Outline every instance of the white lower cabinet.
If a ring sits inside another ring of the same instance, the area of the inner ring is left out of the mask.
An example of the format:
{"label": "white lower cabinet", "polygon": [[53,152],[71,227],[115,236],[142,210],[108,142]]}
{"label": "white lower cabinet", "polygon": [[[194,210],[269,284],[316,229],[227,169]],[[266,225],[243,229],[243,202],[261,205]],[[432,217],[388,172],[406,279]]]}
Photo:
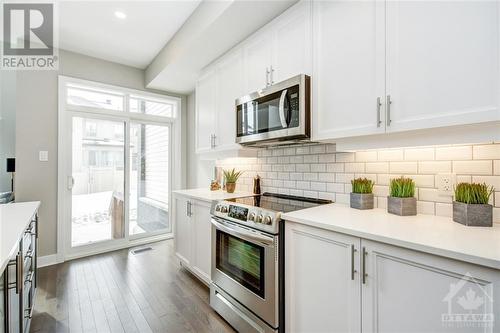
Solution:
{"label": "white lower cabinet", "polygon": [[[500,315],[500,304],[492,301],[500,299],[500,271],[442,257],[293,223],[286,222],[286,332],[293,332],[436,332],[499,332],[500,324],[487,320]],[[354,245],[355,252],[348,250]]]}
{"label": "white lower cabinet", "polygon": [[175,195],[174,200],[175,202],[173,215],[175,220],[174,243],[176,255],[184,267],[189,270],[204,282],[210,284],[211,252],[211,228],[210,203],[205,201],[197,200],[178,195]]}

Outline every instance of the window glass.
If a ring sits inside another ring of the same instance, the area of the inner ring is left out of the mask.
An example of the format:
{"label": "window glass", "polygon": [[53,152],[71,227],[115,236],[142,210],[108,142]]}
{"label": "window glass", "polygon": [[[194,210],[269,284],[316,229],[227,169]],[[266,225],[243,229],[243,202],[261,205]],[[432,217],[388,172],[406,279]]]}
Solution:
{"label": "window glass", "polygon": [[73,105],[91,107],[104,109],[118,111],[123,111],[124,95],[117,92],[110,92],[103,90],[97,90],[92,88],[77,86],[68,86],[67,93],[67,104]]}
{"label": "window glass", "polygon": [[130,99],[130,112],[139,113],[158,116],[169,117],[175,117],[175,108],[173,104],[166,100],[155,99],[147,98],[141,98],[140,96],[136,96],[132,95]]}

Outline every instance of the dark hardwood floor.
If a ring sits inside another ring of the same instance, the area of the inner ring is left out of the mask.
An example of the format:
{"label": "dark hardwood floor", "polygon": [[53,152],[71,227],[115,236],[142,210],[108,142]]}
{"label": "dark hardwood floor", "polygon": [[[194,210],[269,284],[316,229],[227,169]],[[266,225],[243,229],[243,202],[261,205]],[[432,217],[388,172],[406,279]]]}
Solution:
{"label": "dark hardwood floor", "polygon": [[173,240],[150,244],[153,250],[135,254],[126,249],[66,262],[62,264],[39,269],[39,281],[34,314],[31,326],[31,332],[194,332],[234,332],[234,330],[210,308],[208,288],[180,266],[174,255]]}

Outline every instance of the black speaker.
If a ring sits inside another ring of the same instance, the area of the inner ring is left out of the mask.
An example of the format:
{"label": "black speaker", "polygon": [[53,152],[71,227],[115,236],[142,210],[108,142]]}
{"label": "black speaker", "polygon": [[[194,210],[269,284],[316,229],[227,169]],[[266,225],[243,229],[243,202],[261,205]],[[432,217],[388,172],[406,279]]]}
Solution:
{"label": "black speaker", "polygon": [[15,158],[6,158],[7,162],[6,171],[10,173],[15,172]]}

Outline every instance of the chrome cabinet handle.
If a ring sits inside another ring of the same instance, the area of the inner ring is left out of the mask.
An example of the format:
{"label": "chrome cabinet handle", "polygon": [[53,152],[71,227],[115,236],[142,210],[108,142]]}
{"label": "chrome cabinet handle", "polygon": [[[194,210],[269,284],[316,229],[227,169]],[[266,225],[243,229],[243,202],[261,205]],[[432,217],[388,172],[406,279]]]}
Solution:
{"label": "chrome cabinet handle", "polygon": [[366,260],[367,252],[364,246],[362,249],[362,284],[365,284],[366,282],[366,278],[368,274],[366,272]]}
{"label": "chrome cabinet handle", "polygon": [[386,122],[387,126],[390,126],[391,122],[391,103],[392,105],[391,97],[392,96],[388,95],[386,97],[386,104],[387,116],[387,120]]}
{"label": "chrome cabinet handle", "polygon": [[270,81],[269,79],[271,72],[267,66],[266,68],[266,87],[269,86],[270,86]]}
{"label": "chrome cabinet handle", "polygon": [[17,272],[16,281],[16,294],[20,294],[22,291],[22,284],[21,282],[23,278],[23,264],[24,262],[22,252],[21,252],[17,255],[16,260],[16,274]]}
{"label": "chrome cabinet handle", "polygon": [[274,70],[273,66],[269,67],[271,68],[270,77],[271,83],[270,83],[271,85],[275,83],[274,82],[273,76]]}
{"label": "chrome cabinet handle", "polygon": [[355,279],[355,275],[356,271],[354,266],[355,264],[355,252],[357,251],[354,245],[352,243],[351,245],[351,280],[353,280]]}
{"label": "chrome cabinet handle", "polygon": [[189,213],[189,206],[190,202],[188,201],[186,201],[186,216],[190,217],[188,216],[190,216]]}
{"label": "chrome cabinet handle", "polygon": [[377,112],[377,127],[380,127],[381,123],[381,107],[382,103],[381,102],[381,98],[379,97],[377,97],[377,104],[376,108]]}
{"label": "chrome cabinet handle", "polygon": [[213,134],[213,144],[212,148],[215,148],[216,146],[216,136],[217,135]]}
{"label": "chrome cabinet handle", "polygon": [[284,104],[287,93],[287,91],[286,89],[282,91],[279,102],[279,115],[281,124],[283,128],[287,128],[288,126],[287,120],[285,116],[284,109]]}

